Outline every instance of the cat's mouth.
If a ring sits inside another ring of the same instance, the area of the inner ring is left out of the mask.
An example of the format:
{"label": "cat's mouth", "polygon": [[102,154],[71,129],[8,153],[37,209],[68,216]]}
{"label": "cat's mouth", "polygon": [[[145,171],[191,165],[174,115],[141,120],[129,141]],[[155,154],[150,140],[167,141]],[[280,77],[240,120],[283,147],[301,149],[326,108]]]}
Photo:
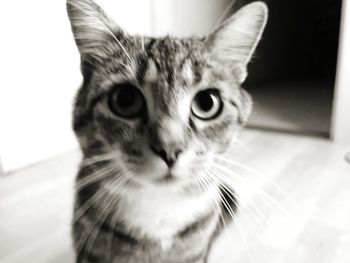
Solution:
{"label": "cat's mouth", "polygon": [[173,173],[170,169],[165,175],[158,179],[157,178],[157,183],[171,183],[177,181],[178,179],[176,176],[175,177]]}

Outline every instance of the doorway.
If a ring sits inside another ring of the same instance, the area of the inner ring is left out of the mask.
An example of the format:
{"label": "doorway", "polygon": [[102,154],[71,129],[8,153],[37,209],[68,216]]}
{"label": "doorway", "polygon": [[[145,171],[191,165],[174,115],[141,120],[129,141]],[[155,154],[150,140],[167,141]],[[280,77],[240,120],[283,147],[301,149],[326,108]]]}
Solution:
{"label": "doorway", "polygon": [[[265,1],[269,7],[269,20],[262,40],[257,50],[255,57],[249,67],[249,75],[244,85],[253,97],[255,102],[254,111],[247,126],[254,128],[283,131],[304,134],[326,137],[330,137],[338,48],[342,1],[338,0],[281,0],[277,1],[269,0]],[[237,1],[236,9],[252,1]]]}

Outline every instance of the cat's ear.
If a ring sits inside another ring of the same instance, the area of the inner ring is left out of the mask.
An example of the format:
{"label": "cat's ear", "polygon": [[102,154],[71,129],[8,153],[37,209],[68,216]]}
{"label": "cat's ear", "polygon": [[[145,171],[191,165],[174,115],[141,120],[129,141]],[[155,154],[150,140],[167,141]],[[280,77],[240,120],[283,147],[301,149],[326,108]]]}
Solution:
{"label": "cat's ear", "polygon": [[[121,48],[121,45],[118,39],[125,38],[126,36],[122,29],[111,19],[106,14],[93,0],[67,0],[67,11],[71,24],[74,37],[78,48],[83,58],[92,58],[95,60],[99,60],[104,57],[114,54],[117,48]],[[119,47],[116,42],[117,40],[119,44]]]}
{"label": "cat's ear", "polygon": [[254,2],[244,7],[237,12],[230,18],[227,20],[209,36],[210,50],[214,57],[231,66],[233,70],[238,77],[239,82],[242,83],[247,76],[247,66],[257,46],[267,22],[268,12],[266,4],[262,2]]}

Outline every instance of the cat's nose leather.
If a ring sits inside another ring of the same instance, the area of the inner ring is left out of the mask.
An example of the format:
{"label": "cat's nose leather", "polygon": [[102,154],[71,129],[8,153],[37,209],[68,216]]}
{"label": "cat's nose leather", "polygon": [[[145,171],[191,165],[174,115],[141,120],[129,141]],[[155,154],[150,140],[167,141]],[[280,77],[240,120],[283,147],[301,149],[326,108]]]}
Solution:
{"label": "cat's nose leather", "polygon": [[169,168],[173,167],[178,159],[181,153],[186,149],[188,136],[186,127],[183,123],[182,120],[174,117],[173,118],[167,117],[159,117],[150,123],[148,133],[148,141],[149,147],[153,153],[157,155],[167,164]]}
{"label": "cat's nose leather", "polygon": [[152,146],[150,146],[150,149],[157,155],[162,159],[163,159],[169,168],[172,168],[176,162],[179,156],[182,152],[182,149],[178,148],[169,149],[167,150],[160,147]]}

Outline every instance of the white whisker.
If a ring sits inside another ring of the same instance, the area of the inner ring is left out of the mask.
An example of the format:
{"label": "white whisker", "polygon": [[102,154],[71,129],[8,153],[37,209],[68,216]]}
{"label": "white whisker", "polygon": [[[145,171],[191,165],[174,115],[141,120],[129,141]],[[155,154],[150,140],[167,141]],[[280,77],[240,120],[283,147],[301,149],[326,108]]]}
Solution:
{"label": "white whisker", "polygon": [[[249,262],[253,263],[250,253],[249,245],[248,244],[247,239],[244,233],[243,228],[238,218],[234,212],[221,192],[219,192],[221,198],[222,204],[223,204],[230,215],[232,219],[235,223],[236,224],[241,238],[245,247],[246,252]],[[211,179],[212,181],[212,178]]]}
{"label": "white whisker", "polygon": [[77,244],[76,249],[78,257],[80,256],[83,250],[83,248],[86,244],[86,243],[90,238],[91,233],[92,233],[99,222],[103,221],[108,217],[109,211],[107,211],[108,208],[108,210],[112,209],[110,207],[113,200],[111,194],[106,194],[106,198],[104,200],[105,203],[108,199],[108,201],[107,205],[105,207],[98,218],[92,225],[89,230],[85,231],[84,232],[81,237]]}
{"label": "white whisker", "polygon": [[[213,178],[218,179],[219,182],[222,187],[223,191],[228,195],[230,199],[242,213],[246,218],[248,222],[249,221],[250,221],[247,215],[246,216],[243,209],[246,209],[247,211],[252,217],[259,226],[260,226],[262,230],[264,226],[262,225],[260,220],[262,218],[266,223],[268,219],[261,214],[259,210],[254,208],[254,212],[252,209],[249,205],[244,202],[240,202],[240,198],[238,197],[236,193],[226,186],[226,184],[231,185],[231,182],[224,177],[217,173],[213,176]],[[254,228],[254,224],[251,224],[252,229]],[[256,216],[259,215],[260,219]],[[233,198],[230,196],[232,194]],[[211,177],[211,174],[207,174],[210,175]]]}
{"label": "white whisker", "polygon": [[[258,172],[250,168],[235,162],[221,158],[215,157],[219,160],[225,161],[236,166],[249,171],[258,176],[258,179],[277,188],[277,190],[285,196],[289,204],[297,211],[299,210],[297,204],[290,198],[289,194],[280,187],[270,179],[267,179],[262,175]],[[289,217],[293,217],[293,214],[287,210],[275,199],[262,188],[258,190],[258,191],[266,202],[273,204],[277,208],[284,214]],[[217,163],[212,163],[216,168],[222,172],[222,174],[226,176],[231,179],[230,176],[233,176],[241,182],[245,181],[236,173],[230,170],[226,167]],[[306,231],[302,231],[302,234],[307,241],[310,246],[317,255],[317,250],[314,246],[312,240],[309,236]]]}
{"label": "white whisker", "polygon": [[[102,226],[106,221],[107,220],[109,215],[113,212],[114,208],[115,200],[114,200],[112,195],[110,195],[110,199],[102,211],[100,216],[99,217],[93,225],[91,229],[88,233],[87,235],[87,239],[84,241],[83,246],[87,246],[85,250],[85,253],[90,253],[93,247],[93,245],[96,239],[97,238]],[[101,224],[101,226],[98,225]]]}
{"label": "white whisker", "polygon": [[[118,222],[118,218],[120,210],[120,208],[119,206],[117,210],[113,212],[113,215],[110,224],[112,230],[106,243],[108,253],[107,256],[107,257],[111,263],[112,261],[112,252],[114,233]],[[130,181],[126,180],[124,182],[124,187],[119,191],[117,191],[121,194],[123,194],[128,188],[129,183],[130,185]]]}
{"label": "white whisker", "polygon": [[[225,230],[226,229],[227,229],[225,220],[223,216],[223,212],[218,203],[212,196],[210,199],[211,205],[214,211],[215,211],[215,208],[219,214],[220,218],[220,219],[222,222]],[[208,185],[210,185],[207,180],[207,183],[202,180],[204,180],[206,179],[205,176],[203,178],[201,177],[198,178],[198,182],[204,187],[204,190],[206,190],[208,189]]]}
{"label": "white whisker", "polygon": [[232,165],[245,170],[257,176],[262,180],[269,183],[273,186],[281,193],[287,197],[293,204],[295,202],[293,201],[292,201],[288,193],[272,180],[268,178],[267,179],[264,175],[257,171],[251,168],[237,162],[221,157],[215,156],[216,159],[227,163],[232,164]]}
{"label": "white whisker", "polygon": [[[78,210],[74,213],[73,224],[77,222],[78,220],[82,218],[82,217],[95,203],[101,199],[106,195],[107,195],[108,190],[106,189],[99,189],[93,196],[88,199],[85,203],[80,206]],[[121,178],[118,178],[113,182],[110,183],[111,186],[114,183],[119,184],[123,179],[123,177],[119,177]]]}
{"label": "white whisker", "polygon": [[122,50],[126,55],[131,62],[132,62],[131,56],[128,53],[125,48],[117,38],[106,24],[102,23],[107,31],[114,39],[120,47]]}
{"label": "white whisker", "polygon": [[78,191],[92,184],[102,180],[118,172],[117,168],[115,167],[108,166],[97,170],[91,174],[87,176],[82,178],[77,181],[75,186],[75,190],[79,190]]}
{"label": "white whisker", "polygon": [[[86,245],[88,246],[87,250],[88,254],[89,252],[92,248],[94,241],[96,238],[100,230],[100,226],[97,230],[96,228],[99,223],[102,224],[104,223],[113,210],[116,201],[111,193],[108,193],[108,192],[107,188],[105,192],[104,190],[105,199],[102,201],[100,206],[104,204],[104,207],[100,213],[100,214],[89,230],[84,232],[77,245],[77,255],[80,255],[84,246]],[[122,180],[126,180],[125,178],[119,179],[121,178],[117,179],[110,183],[109,186],[117,187],[121,185],[124,181]]]}
{"label": "white whisker", "polygon": [[83,167],[92,165],[100,162],[109,161],[114,159],[118,157],[119,155],[118,156],[115,152],[111,152],[109,153],[103,154],[94,156],[86,159],[82,160],[81,165]]}
{"label": "white whisker", "polygon": [[141,44],[143,52],[145,51],[145,46],[144,37],[142,34],[141,39]]}
{"label": "white whisker", "polygon": [[[289,212],[276,200],[267,193],[264,189],[261,188],[256,190],[259,191],[256,193],[260,193],[265,199],[266,200],[273,204],[283,213],[288,216],[290,216],[290,212]],[[215,167],[224,173],[226,173],[226,176],[235,176],[236,179],[244,183],[244,180],[236,173],[230,170],[226,167],[218,164],[214,164]]]}

